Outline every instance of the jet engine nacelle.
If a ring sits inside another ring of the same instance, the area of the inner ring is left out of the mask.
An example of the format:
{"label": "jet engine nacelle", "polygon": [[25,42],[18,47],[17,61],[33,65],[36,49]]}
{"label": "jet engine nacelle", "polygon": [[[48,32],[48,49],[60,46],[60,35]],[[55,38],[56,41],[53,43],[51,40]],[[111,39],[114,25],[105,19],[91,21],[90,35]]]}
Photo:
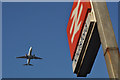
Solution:
{"label": "jet engine nacelle", "polygon": [[27,54],[24,55],[27,56]]}
{"label": "jet engine nacelle", "polygon": [[35,56],[35,55],[36,54],[32,55]]}

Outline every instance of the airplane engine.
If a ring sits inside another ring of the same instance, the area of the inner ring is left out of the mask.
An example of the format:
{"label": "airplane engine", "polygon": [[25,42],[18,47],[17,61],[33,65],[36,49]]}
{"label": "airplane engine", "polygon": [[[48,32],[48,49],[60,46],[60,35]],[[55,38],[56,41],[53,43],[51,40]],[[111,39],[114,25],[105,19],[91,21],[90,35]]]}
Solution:
{"label": "airplane engine", "polygon": [[35,55],[36,54],[32,55],[35,56]]}
{"label": "airplane engine", "polygon": [[24,55],[27,56],[27,54]]}

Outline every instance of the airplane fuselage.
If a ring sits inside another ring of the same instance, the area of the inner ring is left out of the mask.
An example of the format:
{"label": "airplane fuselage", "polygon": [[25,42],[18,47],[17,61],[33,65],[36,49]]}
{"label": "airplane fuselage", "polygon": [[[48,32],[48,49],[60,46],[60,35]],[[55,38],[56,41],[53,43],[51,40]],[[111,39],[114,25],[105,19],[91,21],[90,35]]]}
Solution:
{"label": "airplane fuselage", "polygon": [[32,56],[26,56],[27,59],[34,59],[34,56],[30,55]]}
{"label": "airplane fuselage", "polygon": [[28,59],[32,59],[36,56],[34,55],[32,55],[32,47],[30,47],[28,54],[28,56],[26,53],[26,58]]}

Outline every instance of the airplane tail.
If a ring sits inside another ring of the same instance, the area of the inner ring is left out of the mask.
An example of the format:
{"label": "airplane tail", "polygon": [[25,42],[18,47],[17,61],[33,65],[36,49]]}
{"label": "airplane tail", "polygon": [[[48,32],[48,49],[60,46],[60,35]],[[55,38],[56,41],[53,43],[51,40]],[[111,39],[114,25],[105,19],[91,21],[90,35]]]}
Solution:
{"label": "airplane tail", "polygon": [[25,66],[29,65],[27,66],[34,66],[31,64],[24,64]]}

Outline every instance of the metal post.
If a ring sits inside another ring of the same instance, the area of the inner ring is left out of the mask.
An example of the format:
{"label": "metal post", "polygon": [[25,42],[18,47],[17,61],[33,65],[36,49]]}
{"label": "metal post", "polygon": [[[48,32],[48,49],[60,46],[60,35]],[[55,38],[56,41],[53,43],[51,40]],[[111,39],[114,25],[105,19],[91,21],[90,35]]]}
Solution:
{"label": "metal post", "polygon": [[92,2],[94,11],[95,11],[96,21],[97,19],[98,30],[102,46],[103,50],[106,63],[108,72],[110,78],[114,78],[116,80],[116,79],[120,79],[120,66],[117,64],[120,64],[120,56],[118,47],[114,33],[110,18],[106,3],[105,1],[103,2]]}

